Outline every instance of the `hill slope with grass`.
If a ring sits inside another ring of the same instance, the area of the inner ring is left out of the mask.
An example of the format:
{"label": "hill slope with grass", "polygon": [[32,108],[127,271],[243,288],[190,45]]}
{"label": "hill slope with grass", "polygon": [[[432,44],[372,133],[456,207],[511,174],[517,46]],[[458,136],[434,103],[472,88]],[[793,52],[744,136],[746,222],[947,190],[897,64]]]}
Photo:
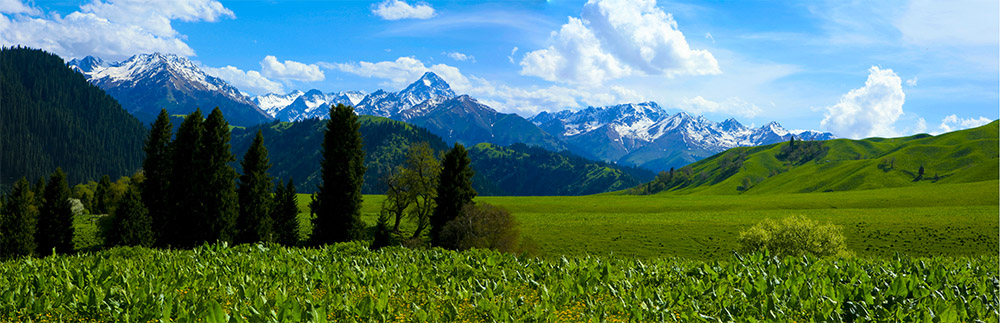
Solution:
{"label": "hill slope with grass", "polygon": [[649,194],[667,191],[682,194],[710,194],[715,195],[789,193],[843,191],[954,183],[963,183],[996,180],[1000,177],[1000,161],[998,153],[998,130],[1000,123],[995,121],[981,127],[932,136],[925,134],[896,138],[871,138],[860,140],[839,139],[826,141],[793,141],[764,146],[735,148],[671,172],[662,172],[652,181],[625,191],[634,194]]}

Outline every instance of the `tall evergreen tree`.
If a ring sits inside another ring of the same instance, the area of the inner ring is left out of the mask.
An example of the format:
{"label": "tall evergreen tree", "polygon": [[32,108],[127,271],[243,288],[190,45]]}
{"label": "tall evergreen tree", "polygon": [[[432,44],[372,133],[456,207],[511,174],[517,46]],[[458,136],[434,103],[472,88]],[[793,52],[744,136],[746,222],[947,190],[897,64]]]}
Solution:
{"label": "tall evergreen tree", "polygon": [[[472,187],[472,179],[474,172],[470,166],[471,162],[463,145],[455,143],[454,147],[446,153],[442,162],[443,169],[440,174],[440,179],[438,183],[437,196],[435,200],[436,207],[431,218],[431,241],[433,246],[442,246],[441,233],[441,231],[447,223],[456,218],[466,204],[472,203],[477,193]],[[453,246],[443,246],[444,247],[455,247]]]}
{"label": "tall evergreen tree", "polygon": [[166,110],[162,108],[156,120],[153,124],[144,144],[145,158],[143,162],[143,168],[145,179],[141,185],[142,200],[152,221],[152,230],[159,246],[166,246],[166,240],[158,234],[165,232],[169,222],[174,221],[170,197],[169,195],[171,167],[170,141],[172,136],[172,124]]}
{"label": "tall evergreen tree", "polygon": [[51,254],[53,248],[59,253],[72,253],[74,249],[73,238],[74,234],[72,204],[69,199],[71,193],[66,180],[66,174],[58,167],[52,174],[44,189],[44,201],[39,210],[39,218],[36,238],[38,255],[43,256]]}
{"label": "tall evergreen tree", "polygon": [[198,193],[205,188],[201,186],[201,182],[207,175],[202,167],[202,135],[204,131],[204,122],[202,112],[198,109],[187,116],[178,128],[176,137],[168,147],[170,158],[171,168],[168,181],[169,185],[167,207],[164,211],[168,216],[164,221],[160,239],[163,245],[178,247],[191,247],[204,240],[201,230],[203,222],[201,216],[205,213]]}
{"label": "tall evergreen tree", "polygon": [[142,203],[141,196],[136,187],[130,187],[125,193],[121,200],[115,209],[112,220],[112,227],[105,241],[108,246],[139,246],[148,247],[152,246],[154,242],[154,238],[152,230],[152,221],[145,206]]}
{"label": "tall evergreen tree", "polygon": [[35,198],[27,179],[23,177],[15,182],[10,192],[6,195],[0,208],[0,259],[34,255],[37,247],[35,237],[38,212],[35,202]]}
{"label": "tall evergreen tree", "polygon": [[271,166],[268,157],[268,151],[264,145],[262,132],[258,130],[256,137],[241,162],[243,173],[240,177],[238,190],[239,200],[239,215],[237,219],[237,232],[236,243],[251,243],[259,241],[270,241],[274,239],[272,226],[271,211],[273,204],[273,200],[271,196],[273,178],[267,173]]}
{"label": "tall evergreen tree", "polygon": [[365,170],[363,146],[358,119],[352,107],[339,104],[331,109],[322,145],[322,153],[321,168],[322,184],[317,185],[317,191],[310,205],[313,218],[313,227],[312,240],[314,244],[325,244],[352,240],[363,224],[359,219],[362,200],[361,188],[363,183]]}
{"label": "tall evergreen tree", "polygon": [[293,246],[298,244],[299,238],[298,208],[297,203],[296,188],[294,184],[293,179],[289,179],[287,186],[283,186],[280,182],[276,189],[274,207],[272,210],[272,218],[274,225],[275,241],[286,246]]}
{"label": "tall evergreen tree", "polygon": [[111,183],[109,175],[104,175],[101,179],[97,186],[94,193],[92,214],[110,214],[110,204],[112,199],[110,193]]}
{"label": "tall evergreen tree", "polygon": [[229,125],[219,108],[215,108],[205,120],[201,161],[203,162],[198,176],[203,180],[202,185],[186,188],[200,191],[199,202],[205,207],[202,216],[202,222],[208,230],[203,236],[204,241],[211,242],[233,242],[236,234],[236,220],[238,213],[238,197],[235,184],[238,175],[229,163],[236,160],[231,151]]}

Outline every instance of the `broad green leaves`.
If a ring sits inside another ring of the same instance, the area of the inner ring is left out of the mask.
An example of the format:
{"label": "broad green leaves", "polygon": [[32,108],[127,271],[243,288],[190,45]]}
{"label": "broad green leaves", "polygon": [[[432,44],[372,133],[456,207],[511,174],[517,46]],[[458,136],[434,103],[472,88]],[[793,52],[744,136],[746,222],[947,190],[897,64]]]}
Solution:
{"label": "broad green leaves", "polygon": [[524,258],[490,251],[413,250],[391,247],[373,253],[358,242],[313,249],[287,248],[275,245],[205,246],[190,250],[162,250],[124,247],[78,256],[58,255],[41,259],[28,258],[0,263],[0,321],[172,321],[235,322],[284,321],[336,322],[353,321],[722,321],[941,321],[997,321],[1000,280],[995,257],[961,258],[822,259],[808,256],[779,258],[758,254],[740,255],[723,262],[703,262],[678,259],[642,259],[603,257]]}

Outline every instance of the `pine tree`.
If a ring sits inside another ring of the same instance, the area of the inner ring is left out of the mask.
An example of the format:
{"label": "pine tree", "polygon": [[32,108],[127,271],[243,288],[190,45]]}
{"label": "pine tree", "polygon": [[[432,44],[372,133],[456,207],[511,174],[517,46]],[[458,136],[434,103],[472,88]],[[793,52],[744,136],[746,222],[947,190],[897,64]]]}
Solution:
{"label": "pine tree", "polygon": [[185,188],[200,191],[199,202],[205,207],[202,220],[208,230],[203,236],[203,240],[211,243],[218,242],[227,242],[232,243],[236,233],[236,218],[239,213],[235,180],[238,175],[229,163],[236,160],[231,151],[229,126],[218,107],[207,117],[204,125],[203,146],[201,159],[203,167],[198,174],[203,179],[202,186],[197,186]]}
{"label": "pine tree", "polygon": [[142,203],[140,194],[135,187],[130,187],[126,192],[115,209],[112,220],[112,227],[105,241],[110,247],[117,246],[138,246],[149,247],[155,242],[152,230],[152,221],[145,206]]}
{"label": "pine tree", "polygon": [[27,179],[23,177],[13,184],[10,192],[6,195],[0,208],[0,259],[5,259],[35,255],[37,245],[35,239],[38,211],[35,205],[35,198]]}
{"label": "pine tree", "polygon": [[164,221],[162,230],[160,234],[161,245],[177,247],[191,247],[204,240],[202,229],[204,222],[202,218],[205,212],[200,200],[199,191],[206,189],[200,184],[207,175],[202,165],[202,135],[204,131],[204,121],[200,108],[187,116],[178,128],[176,137],[168,147],[171,167],[167,197],[167,209],[163,211],[169,216]]}
{"label": "pine tree", "polygon": [[272,206],[272,200],[271,195],[273,178],[267,173],[271,165],[268,159],[268,151],[264,145],[262,132],[258,130],[256,137],[241,162],[243,173],[240,177],[238,190],[239,200],[239,215],[237,219],[237,232],[236,243],[251,243],[261,241],[269,241],[273,240],[272,220],[270,214]]}
{"label": "pine tree", "polygon": [[51,254],[54,248],[57,253],[72,253],[74,249],[73,238],[74,234],[73,215],[70,199],[70,191],[66,179],[66,174],[58,167],[52,174],[44,189],[44,202],[39,209],[39,217],[36,238],[38,255],[43,256]]}
{"label": "pine tree", "polygon": [[[443,168],[441,172],[437,190],[436,207],[431,218],[431,241],[433,246],[441,246],[441,231],[447,223],[456,218],[466,204],[472,203],[477,193],[472,187],[472,179],[474,172],[470,167],[471,162],[463,145],[455,143],[454,147],[446,153],[442,162]],[[452,248],[455,246],[442,246]]]}
{"label": "pine tree", "polygon": [[375,229],[374,238],[370,247],[371,250],[377,250],[384,247],[388,246],[390,242],[391,229],[390,227],[389,220],[390,216],[384,209],[379,215]]}
{"label": "pine tree", "polygon": [[276,189],[274,207],[272,210],[272,219],[274,222],[275,241],[286,246],[294,246],[298,244],[299,240],[299,235],[298,208],[297,203],[296,188],[292,179],[289,179],[287,186],[283,186],[280,182]]}
{"label": "pine tree", "polygon": [[144,144],[145,158],[143,162],[143,168],[145,179],[141,186],[142,200],[147,209],[152,222],[152,230],[159,246],[167,246],[167,241],[160,234],[165,232],[169,222],[173,221],[173,214],[169,196],[171,167],[170,141],[172,136],[172,124],[166,110],[162,108],[156,120],[153,124]]}
{"label": "pine tree", "polygon": [[94,194],[93,202],[94,208],[92,211],[93,214],[109,214],[111,210],[110,206],[111,200],[110,192],[111,184],[110,178],[108,175],[104,175],[99,182]]}
{"label": "pine tree", "polygon": [[358,118],[352,107],[339,104],[331,109],[322,145],[322,153],[321,168],[322,184],[317,185],[317,191],[310,205],[313,218],[312,242],[318,245],[352,240],[363,225],[359,218],[362,201],[361,187],[363,183],[365,170],[363,144],[359,129]]}

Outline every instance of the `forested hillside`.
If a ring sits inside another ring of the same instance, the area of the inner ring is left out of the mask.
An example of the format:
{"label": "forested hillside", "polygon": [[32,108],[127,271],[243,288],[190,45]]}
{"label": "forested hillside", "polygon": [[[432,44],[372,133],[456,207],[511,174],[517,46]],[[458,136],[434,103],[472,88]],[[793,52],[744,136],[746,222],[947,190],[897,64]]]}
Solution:
{"label": "forested hillside", "polygon": [[0,178],[0,187],[6,188],[23,175],[31,180],[46,176],[57,167],[63,167],[71,184],[98,179],[103,175],[110,175],[112,179],[131,174],[139,169],[143,156],[142,145],[146,132],[145,127],[102,90],[88,83],[83,75],[68,68],[60,57],[41,50],[17,47],[0,49],[0,107],[0,163],[3,169]]}
{"label": "forested hillside", "polygon": [[[521,144],[504,147],[488,144],[481,144],[468,149],[476,174],[472,186],[482,195],[578,195],[607,192],[627,188],[652,178],[652,172],[639,169],[626,169],[615,165],[592,161],[567,153],[557,153]],[[273,165],[269,174],[282,179],[294,178],[300,193],[313,192],[320,180],[319,171],[320,149],[326,120],[309,119],[297,122],[275,122],[243,129],[233,129],[232,147],[239,161],[259,128],[263,131],[264,141]],[[411,145],[425,141],[439,155],[449,147],[442,139],[423,128],[381,117],[362,115],[358,117],[361,123],[360,130],[364,142],[366,173],[362,191],[366,194],[384,194],[386,189],[385,178],[394,168],[402,164]]]}
{"label": "forested hillside", "polygon": [[[299,192],[313,192],[321,180],[319,171],[321,147],[326,120],[314,119],[307,119],[297,122],[274,122],[244,129],[238,127],[232,131],[232,147],[237,160],[241,160],[258,129],[262,130],[264,139],[273,167],[269,170],[272,176],[283,179],[294,178]],[[363,115],[358,117],[361,124],[360,129],[364,144],[366,172],[362,191],[366,194],[380,194],[386,192],[383,179],[394,166],[402,164],[409,146],[415,143],[428,142],[434,151],[443,151],[448,147],[439,137],[422,128],[384,118]],[[242,172],[236,164],[237,171]]]}
{"label": "forested hillside", "polygon": [[505,147],[487,143],[482,143],[469,148],[469,154],[477,173],[475,178],[480,185],[480,193],[486,195],[515,195],[532,196],[555,195],[586,195],[618,190],[634,186],[641,182],[653,178],[653,172],[639,168],[627,168],[603,162],[593,161],[565,152],[556,153],[537,147],[531,147],[519,143]]}
{"label": "forested hillside", "polygon": [[923,134],[898,138],[871,138],[860,140],[839,139],[826,141],[793,141],[758,147],[735,148],[682,168],[659,173],[656,179],[627,191],[636,194],[646,194],[667,191],[682,193],[727,194],[751,194],[820,192],[858,190],[944,183],[965,183],[998,179],[1000,166],[998,147],[1000,135],[1000,122],[996,121],[983,126],[934,136]]}

